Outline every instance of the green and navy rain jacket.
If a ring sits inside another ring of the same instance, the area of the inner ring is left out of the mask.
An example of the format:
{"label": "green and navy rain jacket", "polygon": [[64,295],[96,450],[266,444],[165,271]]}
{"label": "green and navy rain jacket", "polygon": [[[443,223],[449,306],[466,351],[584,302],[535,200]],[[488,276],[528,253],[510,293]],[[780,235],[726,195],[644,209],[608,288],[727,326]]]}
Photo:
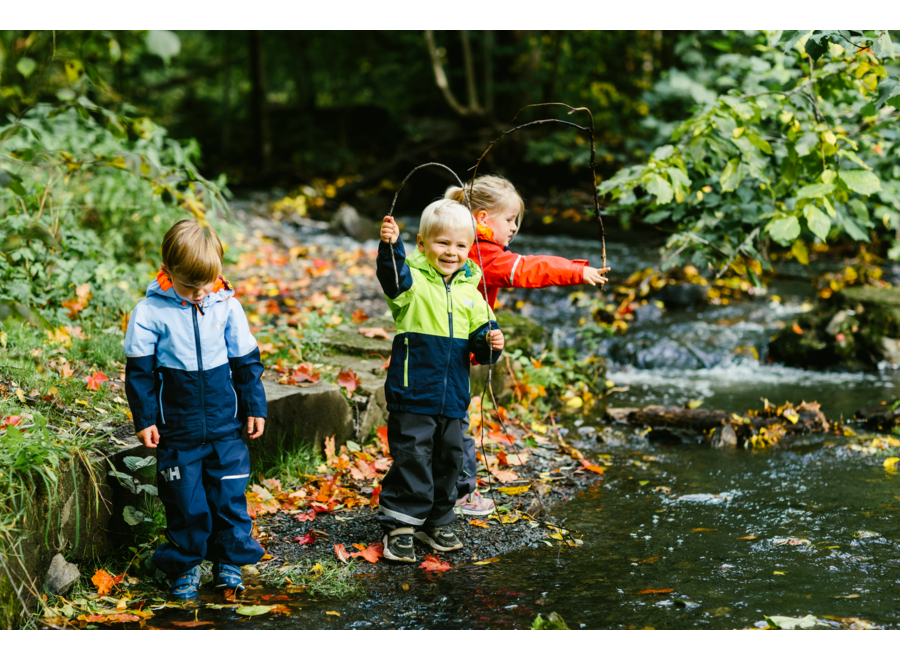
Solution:
{"label": "green and navy rain jacket", "polygon": [[477,288],[482,272],[470,258],[447,284],[418,248],[407,260],[402,240],[398,240],[393,246],[400,286],[396,283],[390,244],[380,241],[376,270],[396,325],[396,330],[385,388],[388,411],[462,418],[466,415],[470,400],[469,371],[469,357],[470,351],[479,363],[496,362],[502,351],[491,351],[487,338],[488,331],[500,328]]}

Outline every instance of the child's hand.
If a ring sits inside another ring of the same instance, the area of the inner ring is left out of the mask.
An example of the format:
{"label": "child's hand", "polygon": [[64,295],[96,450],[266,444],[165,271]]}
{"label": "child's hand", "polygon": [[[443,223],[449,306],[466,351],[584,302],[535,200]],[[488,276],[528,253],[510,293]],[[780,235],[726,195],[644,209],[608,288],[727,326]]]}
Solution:
{"label": "child's hand", "polygon": [[609,280],[603,275],[611,269],[609,267],[601,269],[585,266],[583,272],[583,283],[594,285],[603,285]]}
{"label": "child's hand", "polygon": [[252,417],[247,417],[247,431],[250,439],[254,439],[262,435],[265,425],[266,418]]}
{"label": "child's hand", "polygon": [[145,447],[152,448],[156,448],[159,442],[160,434],[156,425],[152,425],[135,433]]}
{"label": "child's hand", "polygon": [[499,351],[503,349],[504,345],[504,337],[502,331],[498,329],[490,331],[487,335],[487,337],[492,349],[495,351]]}
{"label": "child's hand", "polygon": [[381,240],[386,243],[395,243],[400,236],[399,228],[392,216],[385,216],[383,222],[380,233]]}

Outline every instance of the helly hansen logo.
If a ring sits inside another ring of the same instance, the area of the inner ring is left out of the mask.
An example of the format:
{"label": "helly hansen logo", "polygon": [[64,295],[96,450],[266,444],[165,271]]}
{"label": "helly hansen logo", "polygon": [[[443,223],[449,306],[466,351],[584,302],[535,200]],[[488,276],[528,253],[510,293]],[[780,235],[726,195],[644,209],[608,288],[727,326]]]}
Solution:
{"label": "helly hansen logo", "polygon": [[167,470],[163,470],[159,473],[162,477],[167,483],[177,480],[181,480],[180,470],[178,466],[176,466]]}
{"label": "helly hansen logo", "polygon": [[474,304],[475,304],[473,300],[468,298],[464,298],[463,301],[466,307],[470,309],[474,309]]}

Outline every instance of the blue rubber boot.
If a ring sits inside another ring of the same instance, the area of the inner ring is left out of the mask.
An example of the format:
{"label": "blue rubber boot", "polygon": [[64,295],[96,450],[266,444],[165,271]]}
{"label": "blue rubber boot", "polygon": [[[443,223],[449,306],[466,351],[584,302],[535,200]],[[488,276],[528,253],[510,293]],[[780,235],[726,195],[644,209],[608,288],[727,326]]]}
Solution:
{"label": "blue rubber boot", "polygon": [[201,570],[199,566],[195,566],[187,571],[178,575],[171,583],[170,588],[170,594],[175,598],[179,600],[190,600],[198,597],[201,574]]}
{"label": "blue rubber boot", "polygon": [[237,592],[241,592],[245,590],[242,580],[242,573],[240,567],[232,564],[222,564],[220,565],[214,564],[213,569],[213,581],[215,589],[233,589]]}

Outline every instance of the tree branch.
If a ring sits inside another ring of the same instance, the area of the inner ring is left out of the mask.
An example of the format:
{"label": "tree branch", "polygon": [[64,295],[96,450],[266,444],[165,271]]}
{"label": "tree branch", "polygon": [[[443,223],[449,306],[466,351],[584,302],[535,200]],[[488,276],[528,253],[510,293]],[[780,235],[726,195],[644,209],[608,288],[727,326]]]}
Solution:
{"label": "tree branch", "polygon": [[433,31],[425,29],[424,34],[435,76],[436,83],[448,104],[456,113],[462,116],[469,116],[473,114],[470,108],[464,107],[457,101],[449,87],[449,84],[438,54],[434,40]]}

